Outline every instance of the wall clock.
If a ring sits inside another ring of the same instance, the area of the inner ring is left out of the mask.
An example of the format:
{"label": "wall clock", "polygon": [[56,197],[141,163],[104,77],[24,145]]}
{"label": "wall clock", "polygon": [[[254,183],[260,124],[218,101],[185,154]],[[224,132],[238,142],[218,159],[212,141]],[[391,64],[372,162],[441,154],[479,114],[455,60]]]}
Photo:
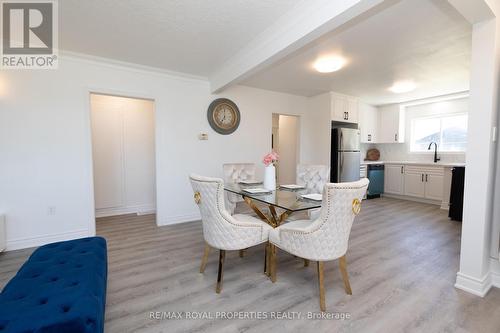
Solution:
{"label": "wall clock", "polygon": [[210,104],[208,108],[207,115],[208,121],[213,130],[220,134],[227,135],[232,133],[238,128],[240,121],[240,113],[238,108],[236,104],[230,100],[225,98],[220,98],[215,100]]}

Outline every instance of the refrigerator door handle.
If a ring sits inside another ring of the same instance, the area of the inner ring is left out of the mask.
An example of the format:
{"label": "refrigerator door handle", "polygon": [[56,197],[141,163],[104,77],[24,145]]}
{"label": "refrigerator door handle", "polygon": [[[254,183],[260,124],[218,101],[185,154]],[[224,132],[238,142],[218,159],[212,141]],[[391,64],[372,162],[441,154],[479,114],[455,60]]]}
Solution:
{"label": "refrigerator door handle", "polygon": [[[339,174],[341,174],[343,169],[344,159],[344,154],[342,153],[340,153],[340,163]],[[343,147],[343,134],[341,130],[340,132],[340,144],[341,150]],[[340,177],[339,180],[340,182]]]}

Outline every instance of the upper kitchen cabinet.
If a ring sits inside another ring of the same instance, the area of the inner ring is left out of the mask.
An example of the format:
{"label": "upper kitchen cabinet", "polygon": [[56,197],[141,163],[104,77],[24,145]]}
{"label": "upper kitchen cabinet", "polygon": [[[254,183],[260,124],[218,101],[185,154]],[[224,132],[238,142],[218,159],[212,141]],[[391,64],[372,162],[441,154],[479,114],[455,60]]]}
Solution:
{"label": "upper kitchen cabinet", "polygon": [[405,124],[404,109],[397,104],[379,107],[378,110],[379,121],[378,124],[378,134],[379,132],[377,143],[403,143],[405,138]]}
{"label": "upper kitchen cabinet", "polygon": [[332,92],[318,95],[311,98],[311,105],[318,109],[322,112],[328,112],[330,116],[330,120],[332,121],[348,123],[358,123],[358,107],[359,103],[357,98],[350,96]]}
{"label": "upper kitchen cabinet", "polygon": [[359,103],[357,98],[350,96],[332,92],[330,92],[331,118],[332,121],[351,123],[358,123],[358,109]]}
{"label": "upper kitchen cabinet", "polygon": [[377,108],[371,105],[360,102],[359,105],[359,127],[361,134],[361,143],[377,143],[378,137],[378,123],[379,113]]}

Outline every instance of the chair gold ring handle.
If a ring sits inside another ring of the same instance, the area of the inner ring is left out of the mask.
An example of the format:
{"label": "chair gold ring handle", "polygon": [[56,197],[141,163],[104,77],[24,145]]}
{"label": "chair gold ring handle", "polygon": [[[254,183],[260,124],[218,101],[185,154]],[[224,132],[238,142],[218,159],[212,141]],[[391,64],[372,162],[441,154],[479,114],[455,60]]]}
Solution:
{"label": "chair gold ring handle", "polygon": [[194,200],[196,204],[200,204],[201,200],[201,196],[200,192],[195,192],[194,195]]}
{"label": "chair gold ring handle", "polygon": [[354,215],[358,215],[360,212],[361,208],[361,204],[360,200],[356,198],[352,202],[352,210],[354,214]]}

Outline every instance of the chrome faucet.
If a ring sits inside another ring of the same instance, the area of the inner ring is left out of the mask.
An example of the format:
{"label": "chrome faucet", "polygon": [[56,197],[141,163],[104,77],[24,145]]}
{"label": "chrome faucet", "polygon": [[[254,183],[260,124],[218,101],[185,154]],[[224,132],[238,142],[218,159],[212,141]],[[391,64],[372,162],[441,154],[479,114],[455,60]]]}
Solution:
{"label": "chrome faucet", "polygon": [[440,158],[438,158],[437,153],[438,146],[436,142],[431,142],[429,145],[428,150],[431,150],[432,143],[433,144],[435,145],[434,158],[434,163],[438,163],[436,162],[440,161]]}

